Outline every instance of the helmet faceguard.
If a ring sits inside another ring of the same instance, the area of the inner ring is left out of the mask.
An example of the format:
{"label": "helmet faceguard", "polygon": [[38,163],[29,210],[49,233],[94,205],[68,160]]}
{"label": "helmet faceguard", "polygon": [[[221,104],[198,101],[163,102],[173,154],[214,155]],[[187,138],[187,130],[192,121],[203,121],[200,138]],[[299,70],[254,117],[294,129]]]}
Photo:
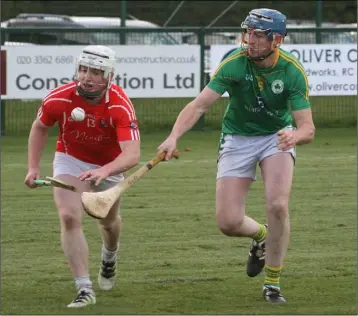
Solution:
{"label": "helmet faceguard", "polygon": [[[116,61],[115,52],[111,49],[105,46],[96,45],[92,45],[84,48],[81,53],[77,61],[76,66],[76,72],[75,79],[79,81],[77,85],[77,92],[83,97],[91,100],[100,97],[104,92],[108,90],[111,84],[111,80],[115,69]],[[107,84],[98,84],[94,83],[93,85],[99,87],[99,89],[95,91],[87,91],[81,84],[79,80],[79,74],[81,66],[84,67],[95,69],[103,71],[103,77],[107,80]],[[105,89],[102,87],[105,86]]]}
{"label": "helmet faceguard", "polygon": [[243,31],[242,36],[242,40],[241,45],[246,49],[248,48],[249,40],[250,35],[249,32],[250,31],[257,35],[265,35],[271,43],[271,47],[268,49],[264,49],[261,55],[257,56],[250,56],[249,50],[248,53],[249,58],[256,61],[260,61],[265,59],[271,55],[275,51],[278,46],[282,44],[283,40],[286,35],[286,18],[283,14],[278,11],[269,9],[256,9],[252,10],[241,25]]}

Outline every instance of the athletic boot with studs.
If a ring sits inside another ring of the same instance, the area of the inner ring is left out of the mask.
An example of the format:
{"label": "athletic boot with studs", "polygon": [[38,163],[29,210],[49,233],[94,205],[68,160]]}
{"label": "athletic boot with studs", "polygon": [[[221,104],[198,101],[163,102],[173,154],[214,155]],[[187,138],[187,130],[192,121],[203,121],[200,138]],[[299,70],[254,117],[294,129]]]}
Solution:
{"label": "athletic boot with studs", "polygon": [[272,303],[285,303],[286,301],[286,300],[282,295],[279,288],[267,286],[264,286],[263,291],[263,296],[266,301]]}
{"label": "athletic boot with studs", "polygon": [[81,289],[78,293],[76,297],[67,307],[72,308],[79,308],[94,304],[96,303],[96,300],[94,292],[90,289]]}
{"label": "athletic boot with studs", "polygon": [[103,290],[110,290],[114,287],[115,283],[116,273],[116,259],[113,261],[102,261],[102,263],[98,276],[98,281],[99,287]]}
{"label": "athletic boot with studs", "polygon": [[[254,239],[250,248],[247,265],[247,275],[250,277],[254,277],[258,275],[262,270],[265,264],[265,240],[260,243],[257,243]],[[267,223],[263,226],[267,227]]]}

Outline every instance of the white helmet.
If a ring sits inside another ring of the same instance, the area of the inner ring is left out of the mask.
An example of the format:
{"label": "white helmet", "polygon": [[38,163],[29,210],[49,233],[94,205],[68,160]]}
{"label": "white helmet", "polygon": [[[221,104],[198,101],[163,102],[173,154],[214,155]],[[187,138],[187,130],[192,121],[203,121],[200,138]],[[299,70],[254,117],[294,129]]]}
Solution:
{"label": "white helmet", "polygon": [[108,79],[109,74],[115,72],[116,59],[115,52],[110,48],[105,46],[97,45],[91,45],[84,48],[81,53],[78,59],[77,66],[77,70],[80,65],[101,70],[104,71],[104,77]]}
{"label": "white helmet", "polygon": [[[91,68],[98,69],[104,71],[104,78],[108,80],[107,89],[111,86],[110,78],[110,74],[114,73],[116,64],[116,60],[115,51],[108,47],[99,45],[89,45],[84,48],[78,58],[76,65],[76,75],[77,79],[80,66],[83,66]],[[78,84],[77,88],[78,92],[85,97],[90,98],[94,98],[100,94],[97,92],[85,92]]]}

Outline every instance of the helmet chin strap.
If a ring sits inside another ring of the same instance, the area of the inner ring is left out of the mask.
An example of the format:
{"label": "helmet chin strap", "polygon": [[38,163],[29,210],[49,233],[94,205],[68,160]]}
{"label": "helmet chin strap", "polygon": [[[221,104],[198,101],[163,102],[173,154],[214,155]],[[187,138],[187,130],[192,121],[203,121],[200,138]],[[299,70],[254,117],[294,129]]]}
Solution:
{"label": "helmet chin strap", "polygon": [[274,50],[271,50],[269,53],[263,56],[252,57],[248,56],[250,60],[257,61],[262,61],[264,60],[274,53]]}
{"label": "helmet chin strap", "polygon": [[[93,100],[99,97],[103,94],[104,91],[95,91],[91,92],[84,90],[81,86],[79,82],[76,87],[76,89],[79,95],[89,100]],[[101,85],[100,83],[99,85]]]}

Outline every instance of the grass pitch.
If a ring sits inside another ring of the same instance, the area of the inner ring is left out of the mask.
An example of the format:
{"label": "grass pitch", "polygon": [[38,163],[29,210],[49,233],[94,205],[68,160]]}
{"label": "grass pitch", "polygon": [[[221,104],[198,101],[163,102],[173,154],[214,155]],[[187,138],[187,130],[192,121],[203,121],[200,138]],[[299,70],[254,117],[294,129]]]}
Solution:
{"label": "grass pitch", "polygon": [[[263,275],[253,278],[246,277],[245,268],[250,240],[226,237],[219,232],[215,223],[215,187],[216,153],[219,132],[190,132],[181,140],[179,148],[182,152],[180,160],[160,164],[137,183],[124,195],[121,213],[124,219],[117,286],[113,291],[103,292],[99,290],[96,280],[100,259],[101,244],[95,221],[86,216],[84,222],[90,250],[90,271],[97,297],[97,305],[78,310],[69,309],[65,307],[75,296],[75,287],[60,247],[59,223],[50,188],[27,189],[23,183],[26,171],[26,137],[5,137],[2,141],[1,191],[2,195],[1,248],[2,314],[226,314],[356,314],[356,215],[356,131],[352,129],[324,129],[317,131],[315,144],[299,147],[291,203],[292,237],[282,276],[282,290],[289,302],[284,305],[270,305],[263,300],[261,292]],[[265,221],[262,181],[260,177],[249,192],[247,213],[261,222]],[[142,134],[142,163],[153,157],[156,148],[165,137],[164,133]],[[50,138],[42,162],[42,176],[50,175],[55,138]],[[191,151],[185,152],[184,147],[189,147]]]}

